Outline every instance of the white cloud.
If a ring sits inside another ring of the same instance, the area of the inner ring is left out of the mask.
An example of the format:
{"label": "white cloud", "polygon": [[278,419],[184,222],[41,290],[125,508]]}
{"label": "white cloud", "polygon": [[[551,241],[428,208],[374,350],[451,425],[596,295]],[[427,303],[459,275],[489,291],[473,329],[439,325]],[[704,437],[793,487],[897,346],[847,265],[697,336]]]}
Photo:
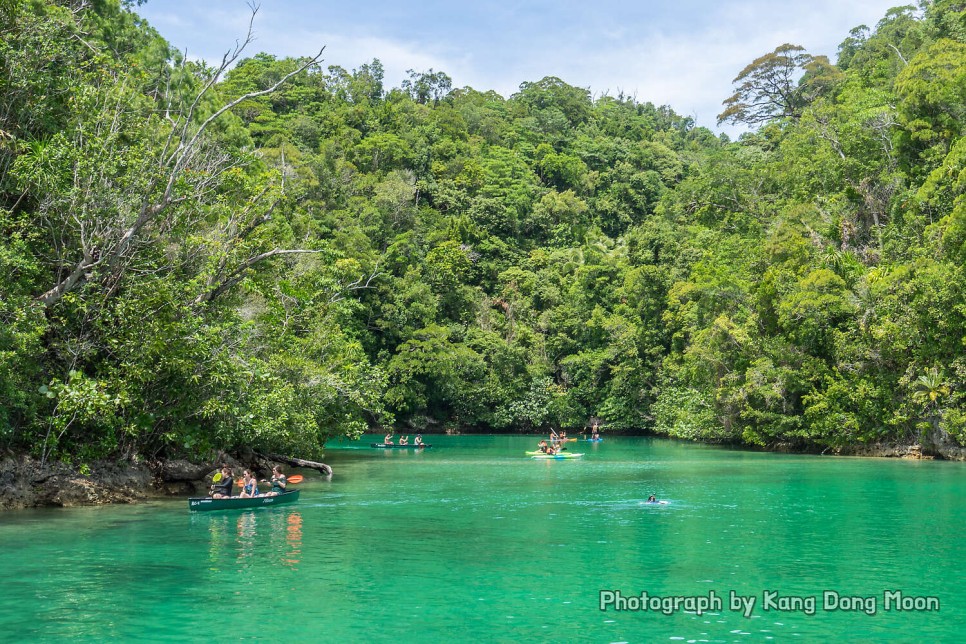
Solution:
{"label": "white cloud", "polygon": [[[678,0],[674,7],[652,2],[646,8],[633,1],[608,0],[555,4],[518,2],[510,8],[496,2],[474,9],[460,5],[403,7],[380,0],[359,0],[352,11],[300,0],[277,0],[265,4],[256,17],[252,53],[263,51],[280,57],[313,55],[325,44],[324,64],[353,69],[377,57],[384,64],[386,86],[397,86],[407,77],[406,69],[443,71],[453,78],[454,86],[496,91],[506,97],[515,92],[521,83],[555,75],[571,85],[590,88],[595,95],[620,92],[696,117],[698,124],[718,130],[714,119],[733,90],[732,79],[745,65],[784,42],[803,45],[810,53],[835,57],[837,46],[861,22],[873,27],[893,4],[892,0],[816,0],[793,2],[766,0]],[[141,10],[173,45],[188,48],[190,54],[214,62],[246,32],[250,12],[240,0],[200,3],[184,0],[144,4]],[[735,134],[736,128],[719,128]]]}

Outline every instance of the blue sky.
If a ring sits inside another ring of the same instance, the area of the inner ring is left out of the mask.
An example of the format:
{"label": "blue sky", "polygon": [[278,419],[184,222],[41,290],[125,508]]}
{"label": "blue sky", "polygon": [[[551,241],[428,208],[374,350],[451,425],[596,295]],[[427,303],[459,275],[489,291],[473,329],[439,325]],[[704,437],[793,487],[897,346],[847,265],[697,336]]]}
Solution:
{"label": "blue sky", "polygon": [[[598,0],[444,1],[391,2],[386,0],[324,1],[296,0],[262,0],[254,25],[255,40],[246,51],[250,56],[263,51],[279,57],[313,55],[325,44],[324,65],[339,65],[351,71],[376,57],[384,64],[386,87],[398,87],[409,69],[442,71],[452,77],[454,87],[468,86],[509,96],[524,82],[555,75],[571,85],[587,88],[595,95],[624,93],[695,118],[698,125],[735,135],[739,130],[714,124],[723,100],[733,93],[732,80],[748,62],[786,42],[802,45],[813,55],[827,54],[834,62],[838,46],[853,27],[863,24],[873,28],[890,7],[904,4],[893,0],[675,0]],[[216,63],[246,32],[251,13],[248,0],[151,0],[137,9],[167,40],[193,58]]]}

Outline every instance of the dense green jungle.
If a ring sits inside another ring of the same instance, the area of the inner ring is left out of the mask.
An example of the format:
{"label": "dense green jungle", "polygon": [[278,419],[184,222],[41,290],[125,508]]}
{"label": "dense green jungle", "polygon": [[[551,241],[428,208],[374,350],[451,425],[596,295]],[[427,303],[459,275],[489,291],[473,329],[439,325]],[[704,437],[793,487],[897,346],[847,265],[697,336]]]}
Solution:
{"label": "dense green jungle", "polygon": [[512,96],[454,85],[444,71],[411,71],[406,79],[386,79],[378,58],[350,70],[324,64],[324,50],[296,60],[258,53],[241,33],[221,65],[189,61],[137,14],[137,1],[5,0],[0,12],[0,453],[77,464],[103,458],[191,458],[240,447],[312,456],[331,440],[393,427],[409,431],[522,432],[602,424],[603,430],[760,447],[819,451],[857,444],[963,445],[966,433],[966,2],[929,0],[891,10],[873,27],[859,26],[844,36],[834,59],[787,42],[736,71],[733,96],[723,96],[719,122],[750,128],[734,141],[664,107],[621,94],[598,96],[554,76],[523,82]]}

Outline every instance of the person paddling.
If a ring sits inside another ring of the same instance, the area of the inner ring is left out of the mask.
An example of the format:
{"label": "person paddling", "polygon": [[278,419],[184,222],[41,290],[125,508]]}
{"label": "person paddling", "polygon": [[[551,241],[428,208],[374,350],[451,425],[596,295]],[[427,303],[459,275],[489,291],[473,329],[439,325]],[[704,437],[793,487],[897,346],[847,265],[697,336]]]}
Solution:
{"label": "person paddling", "polygon": [[232,471],[227,463],[223,463],[220,472],[216,473],[212,478],[212,485],[210,491],[210,496],[215,499],[230,498],[234,484]]}
{"label": "person paddling", "polygon": [[275,465],[272,470],[272,475],[271,482],[272,486],[271,491],[265,493],[265,496],[277,496],[286,492],[287,481],[287,477],[282,473],[281,466]]}
{"label": "person paddling", "polygon": [[242,498],[255,498],[259,495],[257,484],[258,486],[257,479],[255,478],[250,470],[246,469],[243,476],[243,490],[239,496]]}

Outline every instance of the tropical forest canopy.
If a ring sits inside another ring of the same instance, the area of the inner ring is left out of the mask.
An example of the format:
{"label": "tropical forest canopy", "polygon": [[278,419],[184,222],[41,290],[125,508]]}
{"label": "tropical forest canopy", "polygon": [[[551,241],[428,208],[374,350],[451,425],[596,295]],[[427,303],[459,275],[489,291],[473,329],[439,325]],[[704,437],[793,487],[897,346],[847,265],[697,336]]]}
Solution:
{"label": "tropical forest canopy", "polygon": [[891,9],[874,28],[858,27],[844,38],[834,61],[785,43],[736,71],[734,96],[724,98],[720,121],[753,126],[734,142],[673,111],[621,95],[597,97],[554,76],[523,83],[511,97],[453,84],[444,71],[415,71],[391,88],[377,59],[351,69],[237,49],[220,66],[188,61],[137,15],[135,3],[116,0],[9,0],[0,14],[0,448],[46,459],[199,455],[240,446],[318,454],[326,439],[394,426],[410,430],[515,431],[584,426],[595,416],[607,431],[647,431],[680,438],[759,445],[821,446],[966,438],[966,3],[940,0]]}

